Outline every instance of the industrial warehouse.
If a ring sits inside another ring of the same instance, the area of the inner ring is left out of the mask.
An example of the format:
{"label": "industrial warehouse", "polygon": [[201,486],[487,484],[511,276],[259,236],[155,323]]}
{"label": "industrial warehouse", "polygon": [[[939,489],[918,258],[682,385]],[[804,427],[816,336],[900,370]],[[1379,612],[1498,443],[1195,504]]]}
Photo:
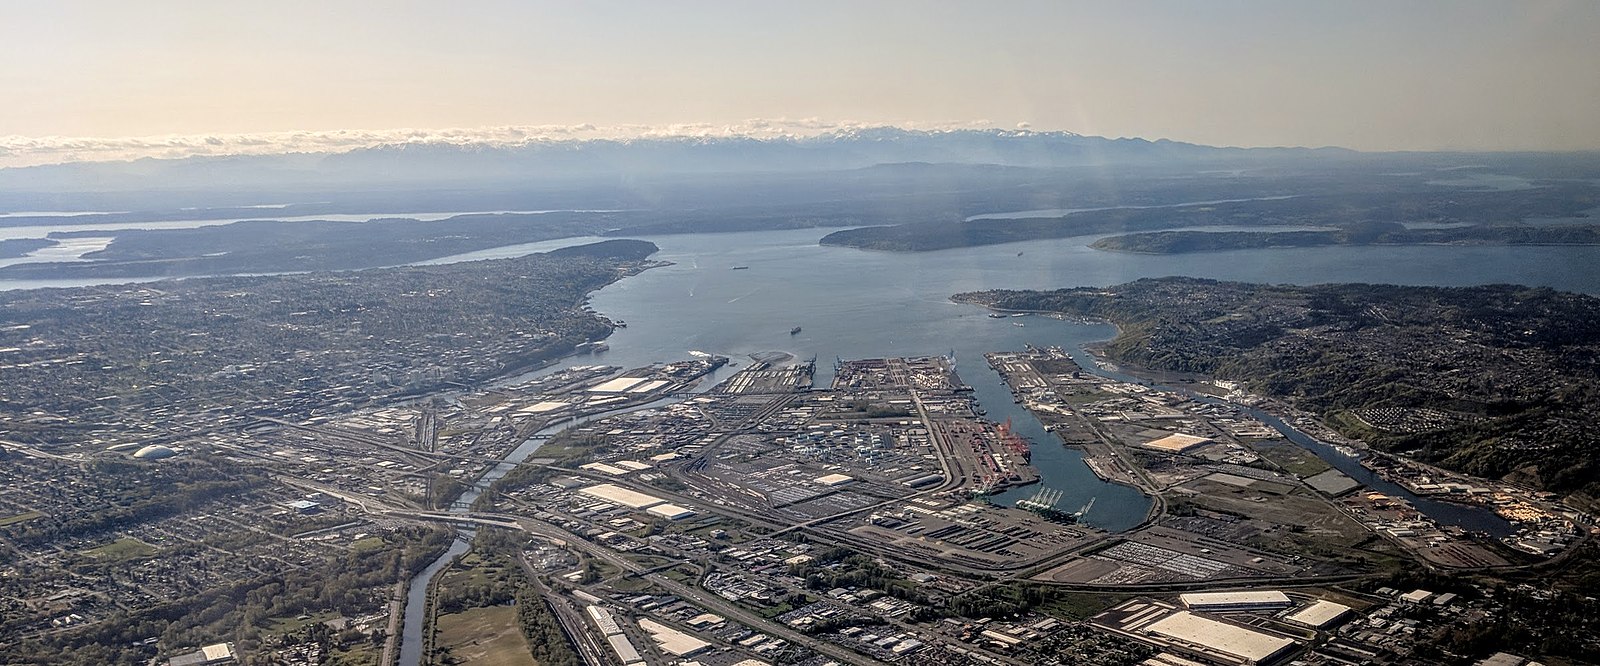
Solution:
{"label": "industrial warehouse", "polygon": [[[1206,661],[1234,666],[1272,665],[1294,650],[1299,644],[1292,638],[1199,614],[1164,602],[1147,599],[1134,599],[1119,605],[1095,617],[1092,623],[1102,628],[1164,649],[1188,654]],[[1254,602],[1259,604],[1262,600],[1201,599],[1200,604],[1229,605]]]}

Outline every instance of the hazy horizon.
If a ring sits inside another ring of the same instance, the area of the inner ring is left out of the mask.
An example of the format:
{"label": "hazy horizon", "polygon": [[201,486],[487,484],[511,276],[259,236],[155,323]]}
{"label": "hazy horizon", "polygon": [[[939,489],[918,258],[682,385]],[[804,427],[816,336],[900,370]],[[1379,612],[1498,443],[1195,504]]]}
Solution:
{"label": "hazy horizon", "polygon": [[376,143],[514,141],[536,137],[778,135],[886,125],[915,128],[1021,128],[1225,146],[1335,146],[1366,151],[1567,151],[1600,149],[1599,3],[1572,2],[1301,5],[1253,2],[1088,4],[816,3],[804,8],[720,3],[571,5],[487,1],[463,10],[442,5],[296,2],[259,6],[81,1],[8,3],[0,8],[0,80],[10,99],[0,110],[0,166],[152,156],[343,150]]}

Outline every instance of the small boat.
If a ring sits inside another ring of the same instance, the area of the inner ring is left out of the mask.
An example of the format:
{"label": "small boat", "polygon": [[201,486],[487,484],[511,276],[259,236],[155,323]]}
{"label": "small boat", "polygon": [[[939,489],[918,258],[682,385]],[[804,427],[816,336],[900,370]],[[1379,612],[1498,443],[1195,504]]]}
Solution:
{"label": "small boat", "polygon": [[802,330],[801,326],[796,326],[790,330],[789,335],[795,335],[799,334]]}
{"label": "small boat", "polygon": [[1025,324],[1021,322],[1012,322],[1013,326],[1021,327],[1025,326]]}
{"label": "small boat", "polygon": [[1001,313],[990,313],[987,317],[997,319],[1002,319],[1006,318],[1006,315]]}
{"label": "small boat", "polygon": [[740,265],[742,266],[735,266],[730,269],[732,270],[748,270],[750,266],[746,266]]}

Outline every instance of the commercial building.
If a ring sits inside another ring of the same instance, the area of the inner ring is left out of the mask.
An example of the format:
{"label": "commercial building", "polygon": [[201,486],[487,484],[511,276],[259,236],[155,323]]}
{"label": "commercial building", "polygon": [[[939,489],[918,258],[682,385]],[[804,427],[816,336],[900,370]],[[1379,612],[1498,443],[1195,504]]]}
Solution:
{"label": "commercial building", "polygon": [[1288,622],[1320,630],[1333,626],[1344,619],[1353,610],[1348,606],[1325,600],[1320,600],[1285,617]]}
{"label": "commercial building", "polygon": [[642,665],[647,663],[642,657],[630,640],[624,633],[606,635],[607,641],[624,666]]}
{"label": "commercial building", "polygon": [[624,393],[635,387],[648,381],[647,378],[635,377],[619,377],[607,381],[587,389],[588,392],[595,393]]}
{"label": "commercial building", "polygon": [[1217,612],[1230,611],[1276,610],[1290,607],[1293,603],[1282,591],[1246,591],[1244,592],[1222,592],[1181,594],[1179,598],[1185,607],[1192,610]]}
{"label": "commercial building", "polygon": [[601,462],[591,462],[581,465],[579,468],[598,472],[613,476],[622,476],[627,474],[628,470],[605,463]]}
{"label": "commercial building", "polygon": [[613,614],[608,610],[595,605],[589,605],[585,609],[591,619],[604,635],[609,635],[621,633],[622,631],[619,624],[615,621]]}
{"label": "commercial building", "polygon": [[645,661],[631,641],[626,635],[612,613],[608,610],[599,606],[590,604],[585,609],[591,620],[605,637],[621,663],[625,666],[643,665]]}
{"label": "commercial building", "polygon": [[661,504],[665,504],[666,500],[608,483],[596,485],[581,489],[579,493],[637,510],[641,510]]}
{"label": "commercial building", "polygon": [[1140,663],[1140,666],[1208,666],[1207,664],[1168,653],[1163,652]]}
{"label": "commercial building", "polygon": [[670,504],[661,504],[649,508],[646,512],[652,515],[675,521],[685,519],[696,515],[695,511],[681,506]]}
{"label": "commercial building", "polygon": [[1295,644],[1291,639],[1268,634],[1240,626],[1211,619],[1185,611],[1179,611],[1148,625],[1143,631],[1165,639],[1169,644],[1186,649],[1204,657],[1231,664],[1254,665],[1271,663],[1291,650]]}
{"label": "commercial building", "polygon": [[320,503],[313,501],[304,499],[287,502],[284,506],[301,514],[308,514],[317,513],[321,508]]}
{"label": "commercial building", "polygon": [[676,657],[692,656],[710,647],[709,643],[667,626],[648,619],[640,619],[639,624],[641,628],[648,632],[661,650]]}
{"label": "commercial building", "polygon": [[1211,666],[1265,666],[1278,663],[1297,648],[1298,642],[1292,637],[1244,625],[1207,617],[1159,600],[1136,598],[1117,605],[1091,618],[1090,623],[1100,629],[1148,644],[1169,654],[1153,662],[1160,666],[1188,666],[1188,660],[1199,660]]}
{"label": "commercial building", "polygon": [[629,393],[646,393],[657,390],[669,384],[669,380],[648,380],[633,386],[626,391]]}
{"label": "commercial building", "polygon": [[1498,652],[1489,657],[1479,661],[1473,666],[1532,666],[1532,662],[1520,656],[1509,653],[1502,652]]}
{"label": "commercial building", "polygon": [[836,473],[818,477],[812,480],[818,484],[831,487],[843,485],[849,483],[854,480],[851,476]]}

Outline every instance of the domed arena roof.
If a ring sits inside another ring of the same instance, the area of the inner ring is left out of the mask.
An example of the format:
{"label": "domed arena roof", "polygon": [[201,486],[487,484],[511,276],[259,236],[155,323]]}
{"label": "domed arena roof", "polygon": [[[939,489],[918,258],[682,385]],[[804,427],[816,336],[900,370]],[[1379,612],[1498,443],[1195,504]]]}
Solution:
{"label": "domed arena roof", "polygon": [[160,459],[172,457],[178,455],[176,451],[168,447],[161,445],[149,445],[141,448],[133,454],[133,458],[144,459]]}

